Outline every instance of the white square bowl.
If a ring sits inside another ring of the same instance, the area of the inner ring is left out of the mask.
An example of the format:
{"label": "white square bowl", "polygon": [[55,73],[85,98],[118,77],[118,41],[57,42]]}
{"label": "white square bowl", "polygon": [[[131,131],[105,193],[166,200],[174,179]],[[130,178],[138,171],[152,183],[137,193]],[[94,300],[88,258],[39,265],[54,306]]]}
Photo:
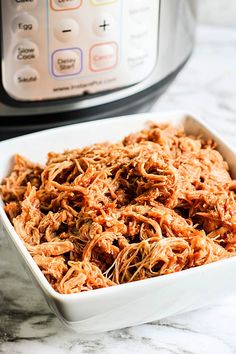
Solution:
{"label": "white square bowl", "polygon": [[[64,323],[80,333],[96,333],[135,325],[156,320],[173,315],[198,308],[236,290],[235,274],[236,270],[236,257],[171,274],[112,287],[94,290],[77,294],[63,295],[54,291],[26,249],[9,220],[3,208],[3,202],[0,201],[0,218],[14,247],[19,255],[19,259],[44,295],[50,307]],[[221,140],[219,136],[208,127],[199,119],[182,112],[168,112],[164,113],[148,113],[108,119],[62,127],[28,135],[1,142],[0,147],[0,181],[9,173],[12,158],[16,153],[21,154],[34,162],[45,163],[48,151],[62,152],[66,149],[71,149],[81,147],[99,142],[108,141],[114,142],[120,140],[126,135],[144,128],[146,121],[163,122],[169,122],[175,125],[182,124],[185,128],[186,132],[195,135],[201,134],[205,137],[211,137],[218,143],[218,149],[229,164],[232,177],[236,179],[236,151]]]}

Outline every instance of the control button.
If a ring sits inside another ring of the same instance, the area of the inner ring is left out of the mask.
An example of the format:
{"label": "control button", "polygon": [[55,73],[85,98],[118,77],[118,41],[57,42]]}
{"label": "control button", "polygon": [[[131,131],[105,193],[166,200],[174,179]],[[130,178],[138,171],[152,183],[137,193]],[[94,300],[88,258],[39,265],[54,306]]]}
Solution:
{"label": "control button", "polygon": [[33,9],[36,5],[38,1],[39,0],[12,0],[13,5],[15,6],[17,10],[28,10]]}
{"label": "control button", "polygon": [[146,48],[149,44],[148,40],[149,36],[149,31],[148,27],[144,24],[142,24],[140,23],[139,25],[135,24],[132,23],[129,27],[128,38],[129,39],[129,43],[132,47],[136,47],[138,49]]}
{"label": "control button", "polygon": [[25,41],[16,46],[14,54],[15,60],[19,62],[29,62],[35,60],[39,55],[39,50],[36,44],[30,41]]}
{"label": "control button", "polygon": [[56,11],[60,11],[69,10],[78,9],[82,4],[82,0],[50,0],[51,8]]}
{"label": "control button", "polygon": [[70,42],[77,39],[78,37],[79,31],[79,27],[78,23],[75,20],[67,18],[62,20],[55,26],[54,31],[55,35],[58,40],[62,42]]}
{"label": "control button", "polygon": [[107,13],[106,13],[98,16],[94,22],[93,28],[95,33],[96,34],[103,37],[108,36],[113,33],[115,25],[114,19],[112,15]]}
{"label": "control button", "polygon": [[134,3],[130,2],[130,6],[128,11],[130,20],[131,20],[137,23],[137,24],[144,23],[148,23],[150,20],[150,15],[152,12],[152,7],[151,3],[146,2],[142,0],[136,0]]}
{"label": "control button", "polygon": [[31,86],[38,82],[39,78],[39,75],[37,71],[33,68],[29,66],[25,66],[17,72],[16,71],[15,78],[15,84],[23,88]]}
{"label": "control button", "polygon": [[32,35],[37,31],[38,27],[38,23],[36,19],[32,16],[26,13],[27,14],[23,14],[17,17],[13,20],[13,31],[16,33],[18,33],[23,36],[27,36],[32,34]]}
{"label": "control button", "polygon": [[148,52],[140,51],[139,53],[137,50],[135,54],[135,52],[127,58],[127,61],[129,69],[133,71],[135,70],[136,71],[140,70],[147,65],[147,63],[150,58],[150,57],[148,54]]}
{"label": "control button", "polygon": [[114,42],[109,42],[111,43],[106,43],[94,45],[90,50],[90,70],[93,71],[103,71],[108,70],[113,68],[117,65],[118,59],[118,47],[116,43]]}
{"label": "control button", "polygon": [[91,0],[91,4],[97,6],[102,5],[106,5],[111,4],[116,2],[118,0]]}
{"label": "control button", "polygon": [[70,49],[60,49],[55,51],[52,55],[52,72],[54,76],[65,76],[78,75],[82,70],[82,52],[80,48],[72,48]]}

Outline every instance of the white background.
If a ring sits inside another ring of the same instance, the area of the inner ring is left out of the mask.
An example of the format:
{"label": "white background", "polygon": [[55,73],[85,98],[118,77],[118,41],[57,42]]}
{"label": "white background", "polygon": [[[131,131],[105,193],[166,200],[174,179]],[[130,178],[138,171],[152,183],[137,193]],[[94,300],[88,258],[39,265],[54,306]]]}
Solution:
{"label": "white background", "polygon": [[216,26],[217,25],[224,25],[234,27],[236,27],[236,0],[194,0],[199,3],[199,22],[202,24],[208,24]]}

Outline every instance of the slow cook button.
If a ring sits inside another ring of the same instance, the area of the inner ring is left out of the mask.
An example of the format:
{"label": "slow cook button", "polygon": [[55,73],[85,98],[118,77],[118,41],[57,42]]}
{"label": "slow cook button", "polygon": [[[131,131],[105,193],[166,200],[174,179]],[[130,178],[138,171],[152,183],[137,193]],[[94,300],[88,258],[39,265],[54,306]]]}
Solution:
{"label": "slow cook button", "polygon": [[82,70],[82,52],[80,48],[74,48],[72,49],[68,49],[56,50],[52,55],[52,72],[54,76],[59,77],[64,77],[74,75],[78,75]]}
{"label": "slow cook button", "polygon": [[29,62],[35,60],[39,55],[39,50],[36,44],[32,42],[28,41],[25,41],[16,46],[14,56],[16,61],[21,62]]}
{"label": "slow cook button", "polygon": [[51,8],[54,10],[58,11],[69,10],[78,9],[82,4],[82,0],[50,0],[51,2]]}
{"label": "slow cook button", "polygon": [[118,59],[118,45],[114,42],[109,42],[111,43],[106,43],[94,45],[90,50],[90,70],[93,71],[102,71],[109,70],[113,68],[117,65]]}
{"label": "slow cook button", "polygon": [[23,88],[30,87],[34,86],[38,81],[39,79],[39,75],[37,71],[33,68],[29,66],[26,66],[16,72],[15,77],[15,84]]}
{"label": "slow cook button", "polygon": [[38,1],[39,0],[12,0],[13,5],[15,6],[17,10],[29,10],[35,7]]}
{"label": "slow cook button", "polygon": [[37,31],[38,27],[38,23],[36,19],[32,16],[26,13],[16,17],[13,21],[13,31],[16,33],[18,33],[23,36],[28,36],[35,33]]}

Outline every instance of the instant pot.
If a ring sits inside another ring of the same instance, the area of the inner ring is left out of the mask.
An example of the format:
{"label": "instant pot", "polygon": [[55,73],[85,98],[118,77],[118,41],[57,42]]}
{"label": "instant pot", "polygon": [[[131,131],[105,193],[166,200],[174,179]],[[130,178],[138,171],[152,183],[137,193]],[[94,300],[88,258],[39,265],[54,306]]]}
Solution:
{"label": "instant pot", "polygon": [[0,139],[46,128],[81,121],[104,118],[109,116],[120,115],[147,109],[155,98],[160,95],[186,62],[190,55],[193,47],[196,14],[194,0],[1,0],[1,54],[0,101]]}

